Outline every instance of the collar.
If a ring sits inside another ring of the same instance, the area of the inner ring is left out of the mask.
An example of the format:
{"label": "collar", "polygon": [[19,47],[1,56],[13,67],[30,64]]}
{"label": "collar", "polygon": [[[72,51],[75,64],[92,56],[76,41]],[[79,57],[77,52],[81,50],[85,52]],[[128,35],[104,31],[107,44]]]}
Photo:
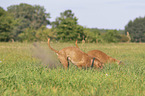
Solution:
{"label": "collar", "polygon": [[94,57],[92,63],[91,68],[93,68],[94,64],[94,62],[95,58]]}

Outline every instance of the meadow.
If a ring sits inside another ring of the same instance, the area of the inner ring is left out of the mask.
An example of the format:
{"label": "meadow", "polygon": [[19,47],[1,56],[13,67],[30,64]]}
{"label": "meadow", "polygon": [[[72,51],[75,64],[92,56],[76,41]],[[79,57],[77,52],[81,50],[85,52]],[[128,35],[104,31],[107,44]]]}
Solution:
{"label": "meadow", "polygon": [[[44,43],[37,44],[36,49],[32,43],[5,43],[1,42],[0,45],[0,96],[145,96],[145,43],[121,43],[113,44],[115,43],[106,44],[102,44],[88,43],[83,45],[79,44],[81,50],[85,52],[90,51],[88,50],[98,49],[117,59],[123,61],[126,65],[109,64],[105,64],[104,68],[95,70],[93,69],[79,69],[71,63],[71,65],[68,70],[63,69],[63,68],[59,62],[55,53],[50,51],[48,47],[46,42]],[[51,43],[52,47],[58,50],[68,46],[75,46],[75,43]]]}

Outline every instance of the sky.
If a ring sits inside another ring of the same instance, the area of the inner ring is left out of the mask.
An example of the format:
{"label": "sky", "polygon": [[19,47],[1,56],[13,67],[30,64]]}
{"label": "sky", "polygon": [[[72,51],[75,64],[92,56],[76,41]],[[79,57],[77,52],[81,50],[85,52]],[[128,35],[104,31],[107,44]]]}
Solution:
{"label": "sky", "polygon": [[17,5],[21,3],[26,3],[32,5],[38,5],[43,6],[46,10],[47,13],[50,13],[50,21],[55,21],[56,18],[60,16],[60,13],[65,11],[66,10],[70,9],[75,15],[78,19],[78,23],[83,26],[89,28],[109,29],[115,29],[119,30],[120,29],[124,29],[130,20],[134,20],[136,18],[145,16],[145,0],[0,0],[0,6],[6,10],[10,5]]}

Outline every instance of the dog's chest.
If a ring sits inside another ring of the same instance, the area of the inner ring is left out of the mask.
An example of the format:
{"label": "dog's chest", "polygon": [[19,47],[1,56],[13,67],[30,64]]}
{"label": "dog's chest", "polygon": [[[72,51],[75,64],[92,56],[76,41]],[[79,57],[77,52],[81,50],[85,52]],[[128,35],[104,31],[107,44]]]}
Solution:
{"label": "dog's chest", "polygon": [[75,65],[81,64],[85,62],[84,61],[83,58],[79,58],[73,57],[75,58],[69,57],[68,56],[68,60],[69,60]]}
{"label": "dog's chest", "polygon": [[77,65],[77,62],[70,57],[68,57],[68,61],[69,59],[73,64]]}

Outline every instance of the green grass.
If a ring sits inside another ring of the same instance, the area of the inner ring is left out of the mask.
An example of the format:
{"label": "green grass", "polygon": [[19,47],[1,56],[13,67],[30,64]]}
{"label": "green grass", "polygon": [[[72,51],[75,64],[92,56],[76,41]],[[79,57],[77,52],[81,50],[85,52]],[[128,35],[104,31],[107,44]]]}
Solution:
{"label": "green grass", "polygon": [[[109,55],[115,58],[123,61],[127,65],[123,66],[119,66],[115,64],[106,64],[102,70],[93,70],[89,69],[85,70],[84,69],[80,70],[72,64],[71,65],[68,71],[60,67],[55,68],[51,68],[44,66],[43,62],[39,59],[32,56],[33,52],[32,53],[33,48],[32,44],[20,43],[0,43],[0,62],[1,60],[0,67],[0,96],[11,96],[9,95],[17,96],[89,96],[93,95],[98,96],[145,96],[145,44],[138,44],[134,43],[126,44],[122,43],[116,44],[83,44],[85,45],[78,44],[81,50],[85,52],[90,51],[88,50],[98,49],[103,51]],[[68,46],[74,46],[74,43],[54,43],[50,44],[56,49],[61,49]],[[45,50],[49,49],[46,42],[40,45]]]}

